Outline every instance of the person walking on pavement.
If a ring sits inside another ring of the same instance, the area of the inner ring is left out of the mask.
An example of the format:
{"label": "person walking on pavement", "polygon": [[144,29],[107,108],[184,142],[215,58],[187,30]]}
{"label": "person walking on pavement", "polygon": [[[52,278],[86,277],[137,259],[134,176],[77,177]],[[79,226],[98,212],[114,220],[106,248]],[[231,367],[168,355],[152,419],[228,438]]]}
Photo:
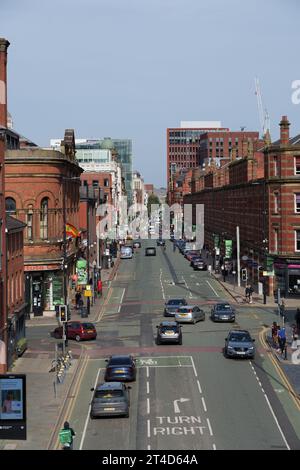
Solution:
{"label": "person walking on pavement", "polygon": [[278,331],[280,328],[276,321],[273,322],[271,333],[272,335],[272,343],[274,348],[278,349]]}
{"label": "person walking on pavement", "polygon": [[77,310],[79,309],[79,305],[81,298],[81,292],[76,292],[75,297],[76,308]]}
{"label": "person walking on pavement", "polygon": [[253,302],[252,298],[254,290],[253,289],[251,285],[249,284],[248,288],[249,290],[249,303],[252,303]]}
{"label": "person walking on pavement", "polygon": [[282,356],[285,350],[286,342],[286,332],[284,327],[281,327],[279,331],[278,332],[278,338],[279,346]]}
{"label": "person walking on pavement", "polygon": [[102,297],[102,292],[103,286],[102,281],[100,278],[97,282],[97,292],[99,297]]}
{"label": "person walking on pavement", "polygon": [[250,292],[248,284],[245,289],[245,296],[246,302],[250,303],[248,302],[250,302]]}
{"label": "person walking on pavement", "polygon": [[279,309],[280,307],[280,314],[284,319],[285,315],[285,302],[284,298],[282,298],[281,303]]}

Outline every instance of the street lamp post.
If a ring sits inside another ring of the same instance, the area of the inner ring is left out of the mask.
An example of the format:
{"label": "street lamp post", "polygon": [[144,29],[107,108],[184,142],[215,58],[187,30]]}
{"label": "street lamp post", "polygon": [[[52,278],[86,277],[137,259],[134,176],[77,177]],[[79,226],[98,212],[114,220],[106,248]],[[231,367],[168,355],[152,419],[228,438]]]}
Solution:
{"label": "street lamp post", "polygon": [[[89,191],[88,180],[86,183],[86,204],[87,204],[86,208],[86,212],[87,236],[87,284],[89,284],[90,276],[90,245],[89,247],[90,242],[89,229],[90,229],[89,224]],[[87,297],[87,315],[91,314],[90,313],[90,297]]]}

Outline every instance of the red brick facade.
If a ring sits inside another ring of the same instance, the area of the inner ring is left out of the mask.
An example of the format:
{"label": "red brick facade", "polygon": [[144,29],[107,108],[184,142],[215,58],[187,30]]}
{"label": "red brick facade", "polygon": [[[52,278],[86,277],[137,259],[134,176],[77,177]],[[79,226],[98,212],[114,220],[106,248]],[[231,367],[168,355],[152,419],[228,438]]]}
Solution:
{"label": "red brick facade", "polygon": [[281,122],[281,137],[279,141],[265,147],[263,152],[248,152],[248,157],[233,161],[221,168],[213,166],[198,176],[198,181],[192,181],[192,188],[199,188],[197,192],[184,198],[184,203],[205,204],[205,243],[214,251],[214,235],[219,235],[221,239],[221,254],[224,253],[224,239],[233,239],[233,259],[236,247],[236,227],[240,226],[241,254],[248,257],[246,266],[252,282],[262,281],[262,271],[274,271],[275,277],[267,277],[270,294],[279,287],[284,295],[294,295],[299,293],[297,286],[300,282],[300,135],[290,140],[288,130],[289,124],[285,115]]}

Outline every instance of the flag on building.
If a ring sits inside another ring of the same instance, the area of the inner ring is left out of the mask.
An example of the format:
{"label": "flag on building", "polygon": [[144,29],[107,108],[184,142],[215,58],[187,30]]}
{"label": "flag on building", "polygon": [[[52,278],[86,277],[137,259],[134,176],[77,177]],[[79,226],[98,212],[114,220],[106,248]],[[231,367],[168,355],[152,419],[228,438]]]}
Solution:
{"label": "flag on building", "polygon": [[66,233],[67,237],[77,238],[80,234],[80,231],[76,229],[76,227],[70,223],[67,223],[66,226]]}

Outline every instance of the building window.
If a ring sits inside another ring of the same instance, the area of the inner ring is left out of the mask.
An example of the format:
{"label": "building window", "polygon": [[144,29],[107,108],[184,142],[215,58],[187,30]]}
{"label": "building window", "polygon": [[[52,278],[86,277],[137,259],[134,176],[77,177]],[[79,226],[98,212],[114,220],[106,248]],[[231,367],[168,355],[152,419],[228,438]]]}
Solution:
{"label": "building window", "polygon": [[48,198],[44,198],[41,203],[40,218],[40,237],[43,241],[44,240],[48,239]]}
{"label": "building window", "polygon": [[278,214],[279,208],[279,193],[274,193],[274,213],[277,214]]}
{"label": "building window", "polygon": [[295,196],[295,211],[296,213],[300,213],[300,193],[296,193]]}
{"label": "building window", "polygon": [[94,188],[98,188],[99,186],[99,181],[98,180],[94,180],[92,181],[92,185]]}
{"label": "building window", "polygon": [[5,200],[5,207],[6,213],[11,214],[9,215],[16,214],[16,202],[13,198],[9,197],[8,196]]}
{"label": "building window", "polygon": [[27,214],[27,218],[26,222],[27,226],[27,239],[29,240],[33,240],[33,205],[29,205],[28,207]]}
{"label": "building window", "polygon": [[300,230],[295,230],[295,251],[300,252]]}
{"label": "building window", "polygon": [[300,175],[300,157],[295,157],[295,173],[296,175]]}
{"label": "building window", "polygon": [[108,179],[104,179],[104,186],[107,187],[109,186],[109,180]]}

